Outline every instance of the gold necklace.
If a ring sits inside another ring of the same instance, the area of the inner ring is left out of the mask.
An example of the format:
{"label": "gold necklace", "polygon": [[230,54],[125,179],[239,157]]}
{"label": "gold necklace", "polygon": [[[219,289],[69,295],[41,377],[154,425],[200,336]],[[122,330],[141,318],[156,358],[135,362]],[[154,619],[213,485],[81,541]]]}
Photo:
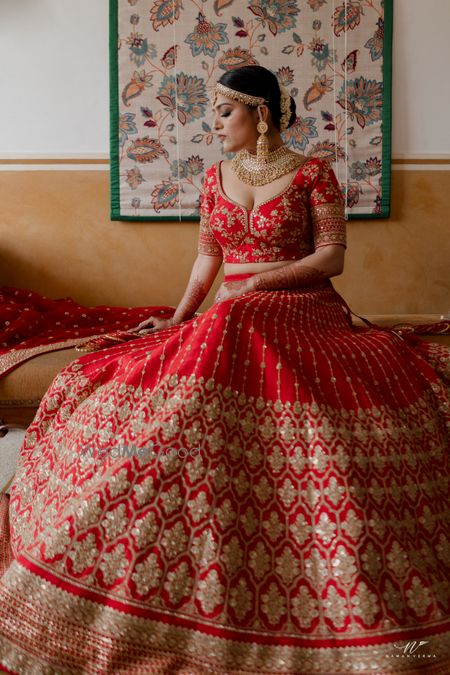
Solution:
{"label": "gold necklace", "polygon": [[263,160],[245,149],[241,150],[235,155],[231,161],[231,168],[235,175],[243,182],[249,185],[256,186],[265,185],[290,172],[303,164],[305,160],[302,156],[290,151],[284,144],[268,154]]}

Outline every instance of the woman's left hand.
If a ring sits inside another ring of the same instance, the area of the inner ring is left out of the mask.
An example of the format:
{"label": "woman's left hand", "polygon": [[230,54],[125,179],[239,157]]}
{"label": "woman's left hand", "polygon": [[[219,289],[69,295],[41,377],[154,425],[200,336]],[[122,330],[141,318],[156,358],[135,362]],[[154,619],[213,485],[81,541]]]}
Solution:
{"label": "woman's left hand", "polygon": [[222,283],[217,292],[215,298],[215,302],[219,302],[240,296],[251,291],[250,285],[247,282],[247,278],[242,280],[232,281]]}

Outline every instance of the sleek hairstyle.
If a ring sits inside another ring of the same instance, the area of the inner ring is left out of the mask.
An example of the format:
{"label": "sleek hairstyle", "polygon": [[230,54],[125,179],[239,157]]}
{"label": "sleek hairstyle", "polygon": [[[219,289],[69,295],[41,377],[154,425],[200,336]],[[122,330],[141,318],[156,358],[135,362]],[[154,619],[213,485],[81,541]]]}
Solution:
{"label": "sleek hairstyle", "polygon": [[[258,96],[262,97],[268,101],[267,105],[270,111],[272,120],[275,126],[280,130],[280,120],[281,116],[280,101],[280,90],[278,80],[273,72],[261,66],[255,65],[239,67],[225,72],[218,81],[222,84],[237,91],[254,96]],[[291,96],[290,101],[290,107],[291,115],[289,120],[288,127],[292,126],[296,119],[296,105],[294,100]]]}

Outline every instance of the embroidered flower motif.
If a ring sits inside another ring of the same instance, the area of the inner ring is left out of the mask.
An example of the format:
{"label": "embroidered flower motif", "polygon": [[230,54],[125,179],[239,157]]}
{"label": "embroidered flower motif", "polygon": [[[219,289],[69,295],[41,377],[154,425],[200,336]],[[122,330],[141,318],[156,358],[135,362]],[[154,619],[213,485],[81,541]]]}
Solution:
{"label": "embroidered flower motif", "polygon": [[207,614],[217,613],[219,609],[223,606],[226,589],[216,569],[211,569],[206,576],[199,581],[196,595],[202,607],[203,612]]}
{"label": "embroidered flower motif", "polygon": [[366,160],[365,165],[367,172],[369,176],[374,176],[380,173],[381,173],[382,166],[381,161],[379,158],[375,157],[371,157]]}
{"label": "embroidered flower motif", "polygon": [[145,179],[141,172],[137,167],[132,169],[128,169],[127,174],[126,181],[129,187],[134,191],[139,185],[145,181]]}
{"label": "embroidered flower motif", "polygon": [[156,47],[154,44],[149,44],[147,39],[141,34],[137,33],[133,33],[127,38],[126,42],[130,50],[130,60],[136,64],[139,67],[143,65],[146,59],[150,59],[155,58],[157,54]]}
{"label": "embroidered flower motif", "polygon": [[187,164],[189,172],[193,175],[199,175],[203,171],[204,165],[204,160],[198,155],[194,156],[188,157]]}
{"label": "embroidered flower motif", "polygon": [[178,179],[183,179],[187,178],[189,173],[186,160],[175,160],[171,163],[170,167],[171,175]]}
{"label": "embroidered flower motif", "polygon": [[152,192],[152,205],[157,214],[161,209],[165,209],[177,206],[179,198],[179,189],[178,184],[168,180],[163,180],[161,184],[157,184]]}
{"label": "embroidered flower motif", "polygon": [[305,585],[301,585],[298,590],[292,601],[292,607],[291,611],[293,616],[300,624],[303,629],[309,629],[316,620],[319,615],[318,607],[318,603],[316,599],[312,594],[309,588]]}
{"label": "embroidered flower motif", "polygon": [[358,181],[363,180],[367,177],[367,169],[364,163],[360,161],[356,161],[351,164],[350,169],[350,174],[351,178]]}
{"label": "embroidered flower motif", "polygon": [[[179,121],[183,124],[188,123],[205,115],[206,106],[208,102],[204,81],[203,79],[196,76],[190,76],[181,72],[177,75],[176,92],[175,91],[175,76],[165,76],[158,91],[158,99],[173,115],[177,108]],[[175,103],[175,96],[179,99]]]}
{"label": "embroidered flower motif", "polygon": [[254,604],[254,594],[251,592],[245,579],[241,578],[237,583],[236,587],[231,590],[229,605],[234,611],[237,617],[242,621],[251,609]]}
{"label": "embroidered flower motif", "polygon": [[345,159],[345,152],[344,148],[340,145],[336,146],[336,143],[327,139],[326,141],[320,141],[319,143],[315,143],[307,153],[308,157],[317,157],[320,159],[326,159],[330,162],[334,162],[337,156],[338,159]]}
{"label": "embroidered flower motif", "polygon": [[283,66],[278,69],[277,73],[277,77],[279,81],[282,85],[286,87],[292,84],[294,80],[294,72],[291,68],[287,66]]}
{"label": "embroidered flower motif", "polygon": [[346,3],[336,8],[333,19],[334,29],[335,36],[338,36],[342,33],[348,30],[352,30],[360,24],[361,11],[360,0],[350,0]]}
{"label": "embroidered flower motif", "polygon": [[372,61],[378,60],[382,56],[383,50],[384,26],[384,20],[380,17],[377,22],[378,28],[373,37],[368,40],[364,46],[370,50],[371,57]]}
{"label": "embroidered flower motif", "polygon": [[156,554],[152,553],[143,562],[139,563],[135,566],[135,572],[130,576],[136,587],[137,593],[142,596],[148,594],[150,590],[157,588],[161,578],[162,574]]}
{"label": "embroidered flower motif", "polygon": [[201,157],[197,155],[198,156],[192,156],[185,160],[175,160],[171,165],[171,173],[174,177],[182,179],[186,179],[190,175],[194,176],[199,174],[203,171],[204,165],[204,161]]}
{"label": "embroidered flower motif", "polygon": [[303,117],[297,117],[296,121],[289,129],[285,131],[283,135],[286,145],[299,150],[304,151],[310,140],[310,138],[318,137],[318,133],[315,124],[317,118],[311,117],[301,118]]}
{"label": "embroidered flower motif", "polygon": [[223,70],[231,70],[238,67],[253,65],[259,65],[249,50],[238,47],[231,49],[227,50],[219,60],[217,65]]}
{"label": "embroidered flower motif", "polygon": [[226,27],[226,23],[213,24],[205,20],[205,16],[200,12],[197,18],[197,28],[186,37],[185,42],[190,45],[191,51],[193,56],[197,56],[202,53],[215,58],[219,49],[219,45],[224,44],[228,44],[229,41],[225,31]]}
{"label": "embroidered flower motif", "polygon": [[128,139],[129,135],[137,133],[138,131],[137,127],[134,121],[135,117],[135,114],[129,113],[123,113],[119,119],[119,144],[121,148]]}
{"label": "embroidered flower motif", "polygon": [[143,70],[141,71],[135,71],[130,81],[125,86],[122,92],[122,101],[128,108],[131,100],[141,95],[145,88],[151,86],[153,75]]}
{"label": "embroidered flower motif", "polygon": [[127,156],[131,159],[142,164],[149,163],[162,156],[167,156],[167,152],[165,149],[157,139],[151,139],[147,136],[140,139],[136,139],[129,147],[127,151]]}
{"label": "embroidered flower motif", "polygon": [[182,8],[182,4],[181,0],[156,0],[153,5],[150,12],[150,20],[152,23],[153,28],[156,32],[161,27],[165,27],[172,24],[180,18],[180,9]]}
{"label": "embroidered flower motif", "polygon": [[356,205],[359,201],[361,190],[358,183],[349,183],[347,188],[346,203],[347,208],[351,208]]}
{"label": "embroidered flower motif", "polygon": [[364,582],[360,582],[355,593],[352,597],[353,612],[364,625],[371,626],[374,624],[380,609],[377,597],[370,589],[368,585]]}
{"label": "embroidered flower motif", "polygon": [[262,602],[261,603],[261,607],[262,611],[267,618],[268,623],[273,626],[280,622],[286,616],[286,600],[284,596],[280,591],[278,585],[272,582],[266,592],[261,595]]}
{"label": "embroidered flower motif", "polygon": [[322,6],[324,4],[326,4],[327,0],[308,0],[308,4],[310,8],[314,11],[318,11]]}
{"label": "embroidered flower motif", "polygon": [[319,101],[324,97],[326,93],[332,91],[333,87],[333,79],[324,73],[321,75],[316,75],[312,84],[307,90],[303,98],[303,105],[307,111],[311,111],[311,106]]}
{"label": "embroidered flower motif", "polygon": [[336,60],[336,55],[334,50],[330,50],[328,43],[326,43],[321,38],[315,37],[309,45],[312,56],[312,65],[316,67],[319,72],[325,69],[328,64],[333,64]]}
{"label": "embroidered flower motif", "polygon": [[164,590],[167,595],[172,606],[178,606],[184,603],[191,596],[194,584],[188,564],[184,561],[168,572],[164,584]]}
{"label": "embroidered flower motif", "polygon": [[103,575],[103,585],[109,586],[119,579],[124,576],[127,566],[126,550],[124,544],[118,544],[116,547],[104,553],[103,557],[99,565],[99,567]]}
{"label": "embroidered flower motif", "polygon": [[383,87],[382,83],[375,80],[368,80],[361,76],[354,80],[348,82],[346,90],[343,84],[339,94],[338,102],[341,107],[348,110],[351,121],[355,119],[361,128],[381,120],[381,116],[383,103],[382,97]]}
{"label": "embroidered flower motif", "polygon": [[267,22],[270,32],[274,35],[292,29],[296,26],[296,16],[300,11],[295,0],[255,0],[249,5],[249,9],[263,22]]}

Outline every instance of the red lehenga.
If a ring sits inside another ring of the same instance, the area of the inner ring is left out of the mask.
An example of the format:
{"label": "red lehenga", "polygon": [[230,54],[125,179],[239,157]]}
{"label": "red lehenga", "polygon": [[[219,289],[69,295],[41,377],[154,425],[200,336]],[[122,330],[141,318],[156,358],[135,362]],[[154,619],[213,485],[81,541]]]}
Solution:
{"label": "red lehenga", "polygon": [[[302,290],[256,291],[216,304],[200,316],[148,336],[85,356],[65,368],[54,380],[25,439],[10,501],[12,561],[0,581],[0,665],[12,673],[138,673],[244,675],[450,672],[450,562],[448,396],[448,348],[404,339],[389,330],[352,327],[348,307],[329,282]],[[322,202],[316,236],[326,237],[326,208]],[[291,188],[270,205],[282,211]],[[207,225],[203,220],[201,241],[208,243]],[[222,194],[219,206],[224,217],[226,197]]]}

